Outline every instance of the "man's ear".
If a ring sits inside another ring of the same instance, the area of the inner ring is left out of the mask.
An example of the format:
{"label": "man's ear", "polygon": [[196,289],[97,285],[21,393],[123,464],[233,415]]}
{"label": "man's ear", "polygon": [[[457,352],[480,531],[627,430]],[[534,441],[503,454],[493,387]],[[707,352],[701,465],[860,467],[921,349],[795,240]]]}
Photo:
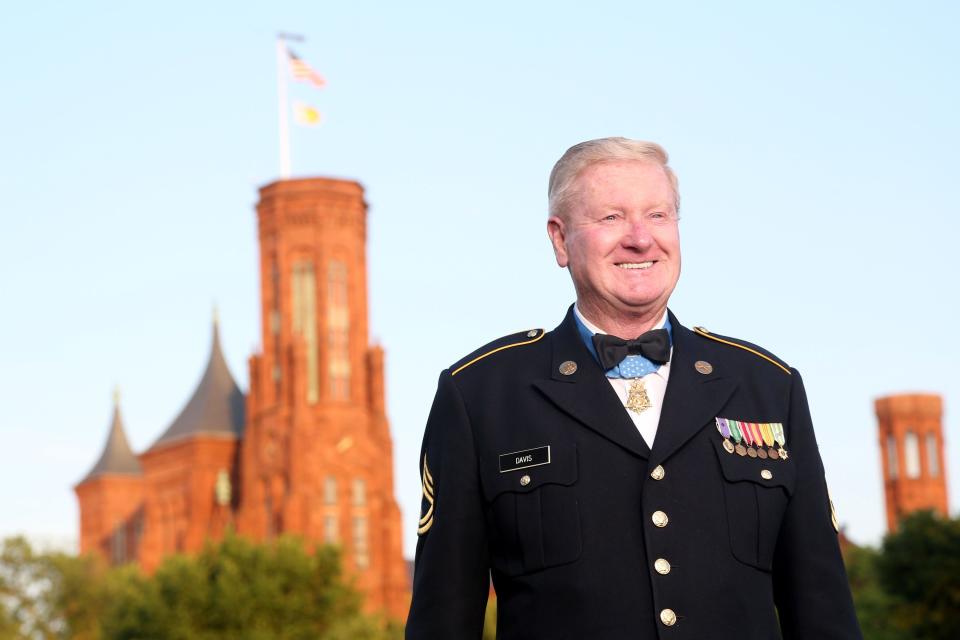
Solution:
{"label": "man's ear", "polygon": [[566,248],[566,232],[565,221],[558,216],[551,216],[547,222],[547,232],[553,247],[557,263],[561,268],[565,268],[568,264],[568,256]]}

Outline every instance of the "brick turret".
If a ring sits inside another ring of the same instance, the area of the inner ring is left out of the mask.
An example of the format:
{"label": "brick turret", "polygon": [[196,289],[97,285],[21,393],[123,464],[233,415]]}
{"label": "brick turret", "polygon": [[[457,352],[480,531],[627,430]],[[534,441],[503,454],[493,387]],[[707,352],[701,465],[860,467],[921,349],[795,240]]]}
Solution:
{"label": "brick turret", "polygon": [[919,509],[932,509],[944,516],[948,514],[945,449],[942,425],[942,401],[940,396],[927,394],[909,394],[878,398],[874,403],[879,426],[879,436],[882,459],[888,530],[895,531],[902,516]]}
{"label": "brick turret", "polygon": [[124,428],[117,391],[114,395],[113,415],[104,447],[100,457],[91,469],[74,488],[80,504],[80,553],[99,552],[116,564],[135,559],[140,542],[143,490],[143,478],[141,466],[131,449]]}

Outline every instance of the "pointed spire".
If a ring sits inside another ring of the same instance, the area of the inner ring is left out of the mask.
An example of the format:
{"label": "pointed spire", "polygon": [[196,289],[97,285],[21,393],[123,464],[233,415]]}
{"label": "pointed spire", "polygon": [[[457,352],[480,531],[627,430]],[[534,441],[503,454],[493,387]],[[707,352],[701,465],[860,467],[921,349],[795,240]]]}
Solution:
{"label": "pointed spire", "polygon": [[85,482],[101,475],[108,474],[141,475],[142,471],[137,457],[133,454],[125,433],[119,405],[120,396],[119,387],[114,390],[114,408],[112,420],[107,439],[100,457],[94,466],[80,482]]}
{"label": "pointed spire", "polygon": [[166,442],[203,434],[240,436],[243,430],[244,422],[245,399],[226,363],[220,343],[218,314],[215,309],[212,326],[212,346],[205,371],[192,396],[178,416],[151,448]]}

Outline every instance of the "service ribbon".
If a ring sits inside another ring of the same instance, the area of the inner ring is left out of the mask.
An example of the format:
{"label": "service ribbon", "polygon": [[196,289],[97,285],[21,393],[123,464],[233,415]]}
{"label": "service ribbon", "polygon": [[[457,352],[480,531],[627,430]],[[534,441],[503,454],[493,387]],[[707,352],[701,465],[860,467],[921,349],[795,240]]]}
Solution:
{"label": "service ribbon", "polygon": [[738,421],[745,443],[749,446],[753,446],[753,435],[749,423]]}
{"label": "service ribbon", "polygon": [[750,423],[750,427],[754,441],[757,447],[762,446],[763,442],[759,424],[755,423]]}
{"label": "service ribbon", "polygon": [[732,436],[737,444],[739,444],[743,438],[742,432],[741,432],[738,421],[734,420],[727,420],[728,425]]}
{"label": "service ribbon", "polygon": [[731,437],[731,430],[727,420],[728,419],[717,417],[716,420],[718,430],[725,440]]}
{"label": "service ribbon", "polygon": [[785,435],[782,423],[772,423],[771,425],[773,436],[776,441],[781,447],[785,446]]}
{"label": "service ribbon", "polygon": [[767,447],[772,447],[774,440],[773,432],[772,428],[772,424],[764,423],[760,425],[760,429],[763,441]]}

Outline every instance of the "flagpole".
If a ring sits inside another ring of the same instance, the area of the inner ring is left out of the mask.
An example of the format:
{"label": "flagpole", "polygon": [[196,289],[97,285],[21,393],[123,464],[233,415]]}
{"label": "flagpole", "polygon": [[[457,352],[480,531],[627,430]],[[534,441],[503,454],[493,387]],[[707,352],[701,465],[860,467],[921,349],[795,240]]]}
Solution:
{"label": "flagpole", "polygon": [[287,80],[287,54],[284,34],[278,34],[276,43],[277,59],[278,94],[279,134],[280,156],[280,180],[286,180],[290,178],[291,171],[290,148],[289,114]]}

